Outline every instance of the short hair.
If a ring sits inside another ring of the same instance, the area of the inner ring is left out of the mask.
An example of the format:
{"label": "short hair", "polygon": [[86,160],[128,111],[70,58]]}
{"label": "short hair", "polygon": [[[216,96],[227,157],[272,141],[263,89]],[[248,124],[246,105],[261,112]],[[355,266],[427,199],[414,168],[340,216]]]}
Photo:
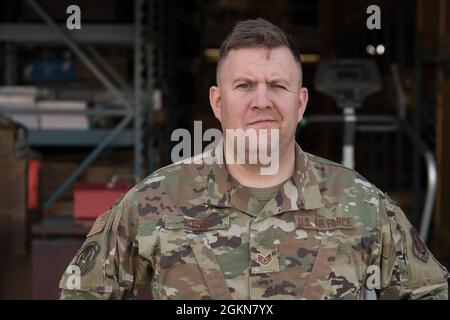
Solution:
{"label": "short hair", "polygon": [[247,48],[266,48],[270,51],[271,48],[286,47],[289,49],[299,66],[300,76],[300,85],[302,82],[302,69],[299,50],[291,36],[286,33],[277,26],[266,20],[261,18],[256,19],[249,19],[237,23],[222,43],[219,50],[219,55],[216,72],[217,83],[219,83],[220,68],[224,60],[232,49]]}

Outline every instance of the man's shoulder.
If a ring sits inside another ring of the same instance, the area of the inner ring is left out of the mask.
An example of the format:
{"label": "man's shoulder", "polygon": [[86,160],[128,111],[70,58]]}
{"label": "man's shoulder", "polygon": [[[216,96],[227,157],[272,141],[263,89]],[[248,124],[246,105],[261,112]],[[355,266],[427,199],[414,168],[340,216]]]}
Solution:
{"label": "man's shoulder", "polygon": [[[140,182],[146,186],[156,180],[174,181],[183,180],[186,178],[194,176],[206,176],[208,173],[210,164],[213,163],[213,158],[211,155],[211,151],[209,150],[195,156],[172,163],[162,167],[156,170],[151,174]],[[163,177],[172,179],[161,179]]]}
{"label": "man's shoulder", "polygon": [[124,199],[135,203],[140,209],[142,214],[154,212],[159,214],[169,214],[200,205],[202,201],[209,169],[209,165],[204,163],[183,163],[179,162],[167,165],[158,169],[135,185],[125,196]]}
{"label": "man's shoulder", "polygon": [[189,183],[191,184],[198,183],[202,180],[201,177],[206,177],[209,169],[209,165],[204,163],[197,163],[190,160],[194,158],[190,158],[183,162],[177,162],[162,167],[156,170],[151,174],[142,180],[137,186],[141,188],[147,188],[147,186],[162,187],[169,185],[184,184]]}
{"label": "man's shoulder", "polygon": [[340,163],[315,155],[309,153],[305,153],[312,166],[313,166],[318,174],[318,179],[324,187],[330,190],[330,192],[349,192],[350,189],[354,195],[370,199],[374,198],[381,199],[386,199],[392,201],[388,196],[375,185],[354,169],[349,168]]}
{"label": "man's shoulder", "polygon": [[[312,154],[305,152],[306,155],[309,161],[311,161],[314,167],[328,175],[334,175],[347,176],[352,178],[357,176],[362,177],[359,173],[352,169],[347,167],[342,164],[322,157]],[[367,179],[362,178],[365,180]]]}
{"label": "man's shoulder", "polygon": [[331,215],[340,216],[351,216],[366,230],[378,230],[380,221],[384,215],[386,208],[393,208],[398,205],[385,193],[358,172],[339,163],[313,155],[307,154],[310,164],[314,169],[319,188],[322,194],[327,200],[325,206],[329,206]]}

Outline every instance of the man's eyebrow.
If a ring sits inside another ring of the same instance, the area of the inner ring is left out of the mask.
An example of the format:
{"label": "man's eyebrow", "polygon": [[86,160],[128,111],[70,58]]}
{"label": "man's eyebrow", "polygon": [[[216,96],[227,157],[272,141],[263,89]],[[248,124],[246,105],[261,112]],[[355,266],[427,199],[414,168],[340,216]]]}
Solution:
{"label": "man's eyebrow", "polygon": [[232,83],[233,85],[237,82],[254,82],[250,79],[245,77],[239,77],[235,79]]}
{"label": "man's eyebrow", "polygon": [[[275,83],[286,85],[284,86],[288,86],[290,85],[289,81],[283,78],[275,78],[268,81],[267,82],[267,83],[272,84],[277,84]],[[234,85],[239,82],[252,83],[254,83],[254,81],[249,78],[245,77],[237,77],[232,83],[232,85]]]}
{"label": "man's eyebrow", "polygon": [[275,79],[271,79],[271,80],[267,82],[271,84],[276,83],[280,83],[288,86],[289,85],[289,81],[286,80],[282,78],[273,78]]}

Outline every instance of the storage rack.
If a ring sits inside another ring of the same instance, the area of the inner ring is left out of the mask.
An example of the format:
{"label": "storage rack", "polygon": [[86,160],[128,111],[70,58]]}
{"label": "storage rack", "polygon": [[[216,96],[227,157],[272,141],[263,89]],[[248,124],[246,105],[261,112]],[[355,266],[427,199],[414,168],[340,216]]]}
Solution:
{"label": "storage rack", "polygon": [[[10,85],[15,84],[16,56],[16,47],[23,45],[45,46],[55,44],[65,44],[105,88],[124,107],[112,110],[57,111],[58,114],[112,115],[121,117],[120,123],[110,129],[71,130],[28,130],[28,142],[32,146],[94,147],[78,166],[51,195],[43,204],[43,209],[47,210],[76,180],[94,161],[106,147],[132,147],[134,151],[134,177],[137,182],[147,173],[153,171],[152,162],[154,153],[152,139],[144,135],[144,126],[151,125],[153,116],[150,102],[145,100],[143,93],[144,87],[150,97],[155,83],[154,74],[163,74],[163,70],[168,63],[167,55],[163,52],[158,44],[153,45],[148,36],[162,31],[160,24],[165,21],[162,15],[157,23],[150,18],[150,12],[166,7],[168,2],[161,0],[134,0],[134,22],[130,24],[97,24],[82,23],[82,29],[70,32],[62,25],[58,24],[36,0],[24,0],[24,4],[30,6],[45,23],[0,23],[0,41],[3,45],[4,70],[5,84]],[[93,44],[113,46],[132,47],[134,55],[133,62],[133,88],[129,87],[121,77],[97,51]],[[37,112],[34,110],[1,110],[1,112]],[[157,35],[161,40],[165,35]],[[98,67],[104,68],[105,72]]]}

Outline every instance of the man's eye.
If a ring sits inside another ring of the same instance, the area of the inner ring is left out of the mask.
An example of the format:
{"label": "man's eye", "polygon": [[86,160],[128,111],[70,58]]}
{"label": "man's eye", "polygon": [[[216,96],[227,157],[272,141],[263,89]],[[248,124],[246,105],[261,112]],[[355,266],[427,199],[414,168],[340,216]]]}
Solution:
{"label": "man's eye", "polygon": [[285,87],[283,85],[276,84],[272,85],[272,86],[278,89],[285,89]]}
{"label": "man's eye", "polygon": [[250,88],[250,84],[246,83],[241,83],[243,84],[239,84],[238,83],[237,88],[244,88],[242,89]]}

